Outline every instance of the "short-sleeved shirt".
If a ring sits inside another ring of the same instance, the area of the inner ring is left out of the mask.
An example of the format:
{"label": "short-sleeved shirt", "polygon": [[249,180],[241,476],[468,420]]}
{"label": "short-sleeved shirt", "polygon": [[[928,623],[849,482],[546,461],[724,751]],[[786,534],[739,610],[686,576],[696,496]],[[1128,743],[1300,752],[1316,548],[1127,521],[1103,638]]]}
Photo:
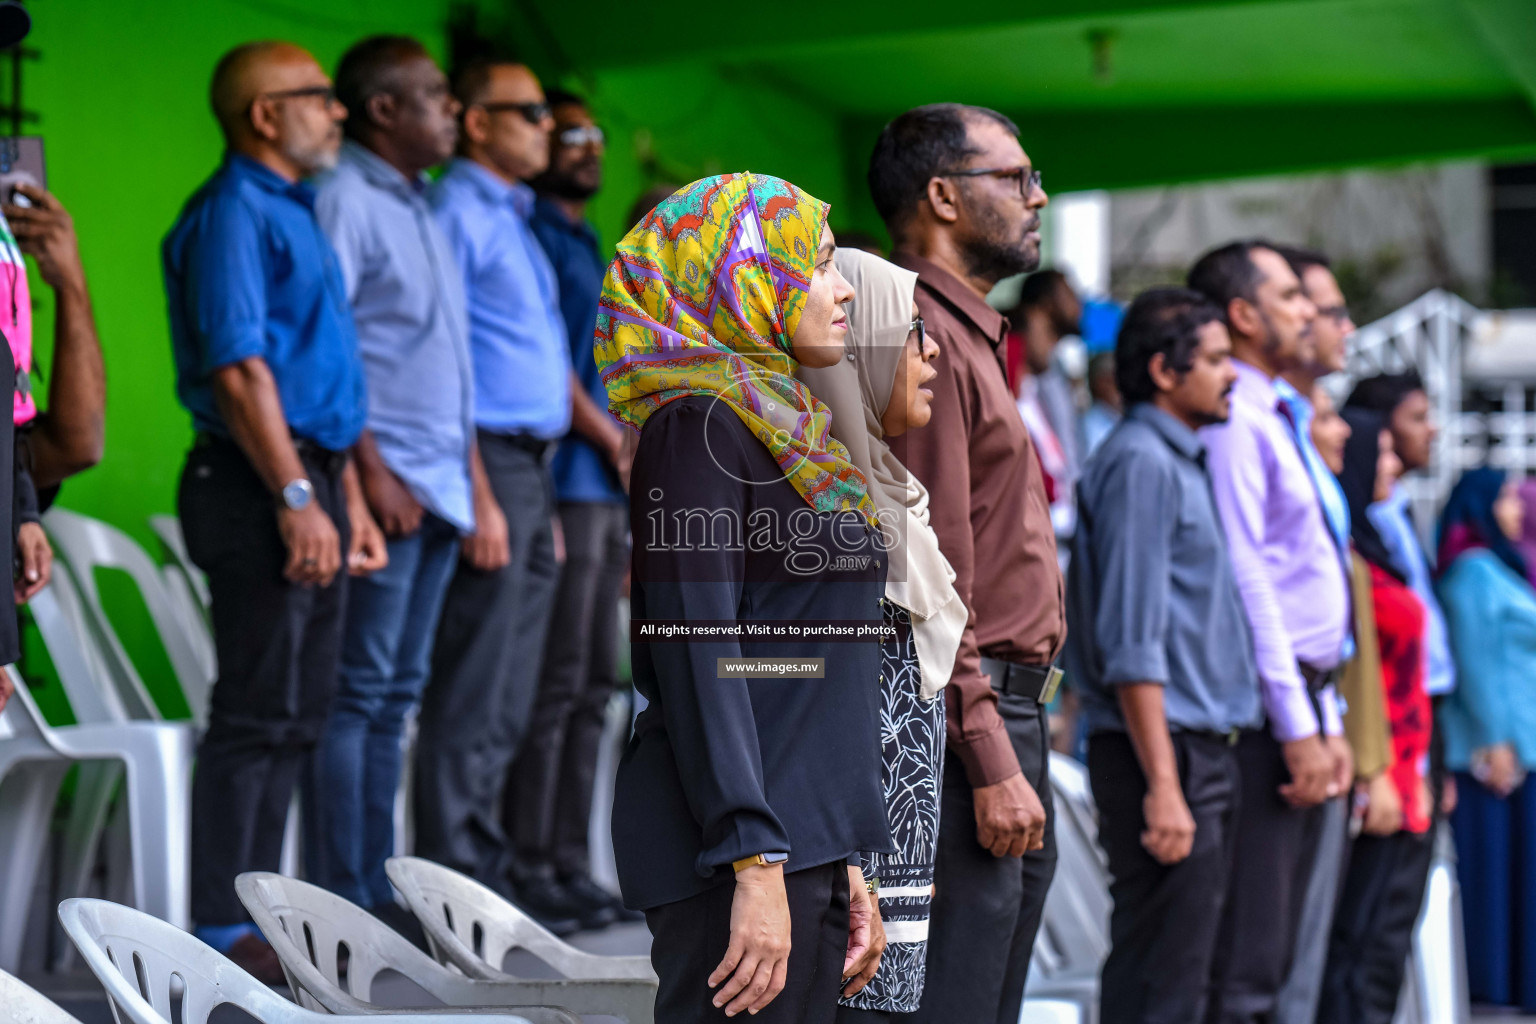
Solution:
{"label": "short-sleeved shirt", "polygon": [[536,196],[526,184],[506,182],[472,160],[457,159],[430,191],[431,204],[456,256],[468,302],[476,397],[475,422],[483,429],[504,434],[521,433],[552,441],[565,433],[570,423],[570,355],[555,271],[529,224]]}
{"label": "short-sleeved shirt", "polygon": [[10,348],[15,366],[14,377],[16,384],[13,400],[13,424],[18,427],[31,423],[37,416],[37,407],[31,390],[32,350],[32,314],[27,274],[23,257],[6,219],[0,214],[0,324]]}
{"label": "short-sleeved shirt", "polygon": [[469,465],[473,431],[474,388],[463,287],[450,246],[440,230],[423,195],[425,180],[412,181],[368,149],[348,140],[337,168],[320,182],[316,212],[336,251],[366,370],[369,395],[367,423],[384,461],[426,508],[463,531],[474,529]]}
{"label": "short-sleeved shirt", "polygon": [[228,437],[229,431],[217,408],[210,379],[214,370],[255,357],[263,358],[273,376],[286,420],[293,434],[333,451],[347,450],[357,439],[367,418],[367,395],[358,344],[336,255],[315,217],[315,195],[307,184],[290,182],[254,160],[231,153],[213,176],[191,198],[161,246],[178,393],[197,429]]}
{"label": "short-sleeved shirt", "polygon": [[1067,663],[1081,698],[1089,731],[1125,730],[1116,688],[1123,684],[1152,683],[1163,685],[1165,714],[1172,730],[1224,731],[1257,726],[1262,720],[1262,708],[1249,628],[1206,473],[1204,447],[1193,430],[1153,405],[1133,405],[1088,462],[1078,488],[1079,519],[1067,575]]}
{"label": "short-sleeved shirt", "polygon": [[[594,335],[599,299],[607,265],[600,252],[597,232],[584,220],[573,221],[558,205],[542,197],[536,201],[531,225],[552,265],[558,281],[561,312],[566,326],[572,370],[587,394],[600,409],[608,408],[608,396],[594,357]],[[551,468],[559,501],[622,504],[627,500],[609,459],[582,435],[571,432],[561,441]]]}

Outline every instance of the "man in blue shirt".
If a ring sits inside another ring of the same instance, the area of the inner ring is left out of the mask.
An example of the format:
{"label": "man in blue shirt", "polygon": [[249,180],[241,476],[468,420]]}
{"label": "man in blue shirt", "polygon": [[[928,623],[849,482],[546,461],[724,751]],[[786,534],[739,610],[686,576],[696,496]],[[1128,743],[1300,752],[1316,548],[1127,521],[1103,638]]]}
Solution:
{"label": "man in blue shirt", "polygon": [[[505,557],[493,566],[476,560],[473,542],[452,580],[438,633],[430,688],[423,708],[416,794],[417,848],[420,855],[450,865],[502,890],[507,888],[510,809],[503,807],[508,769],[528,728],[559,569],[548,455],[570,420],[570,360],[554,271],[528,225],[535,197],[524,181],[545,170],[552,122],[538,80],[521,65],[481,62],[456,73],[453,88],[464,109],[459,154],[430,192],[432,208],[456,259],[467,303],[475,392],[473,420],[490,492],[505,521]],[[555,920],[532,905],[528,908],[554,926],[572,927],[570,918]]]}
{"label": "man in blue shirt", "polygon": [[436,622],[459,554],[461,534],[496,532],[500,513],[482,510],[483,485],[472,430],[473,381],[469,362],[467,317],[453,256],[422,195],[425,170],[447,158],[455,141],[457,106],[442,72],[417,40],[379,35],[351,47],[337,69],[337,90],[349,111],[339,167],[320,186],[317,213],[338,254],[346,297],[352,309],[369,388],[367,427],[356,445],[360,474],[371,507],[389,541],[390,567],[354,587],[348,605],[338,698],[315,761],[306,856],[312,879],[385,917],[400,916],[383,864],[394,851],[394,802],[400,779],[402,730],[426,683]]}
{"label": "man in blue shirt", "polygon": [[628,558],[628,511],[624,484],[638,434],[620,426],[607,410],[607,394],[594,358],[593,335],[607,262],[594,228],[583,218],[587,203],[601,186],[603,136],[580,97],[551,91],[547,97],[555,121],[548,169],[532,183],[538,195],[530,225],[554,267],[573,371],[571,386],[571,430],[559,446],[552,467],[566,554],[553,606],[539,686],[526,741],[511,777],[512,832],[517,862],[525,877],[519,893],[527,905],[538,903],[590,926],[616,915],[641,918],[591,880],[588,855],[588,827],[598,751],[607,703],[616,686],[618,601]]}
{"label": "man in blue shirt", "polygon": [[[1322,459],[1312,433],[1317,420],[1315,398],[1321,378],[1345,370],[1348,339],[1356,329],[1326,255],[1309,249],[1282,246],[1277,249],[1301,282],[1303,290],[1319,311],[1311,332],[1312,355],[1275,382],[1276,392],[1286,404],[1301,452],[1347,574],[1350,557],[1350,514],[1341,484]],[[1324,802],[1322,826],[1311,868],[1291,966],[1276,1005],[1276,1024],[1312,1024],[1317,1012],[1326,957],[1326,943],[1316,942],[1315,936],[1327,934],[1332,923],[1344,862],[1350,797],[1347,793]],[[1352,770],[1354,754],[1342,736],[1328,738],[1337,760],[1348,758]],[[1341,666],[1357,652],[1352,627],[1340,656]]]}
{"label": "man in blue shirt", "polygon": [[1087,465],[1077,493],[1080,518],[1069,565],[1067,659],[1082,698],[1089,739],[1088,768],[1099,817],[1099,841],[1108,856],[1113,900],[1112,950],[1103,968],[1100,1019],[1105,1024],[1202,1021],[1235,846],[1235,815],[1241,793],[1236,737],[1262,724],[1263,710],[1246,612],[1230,560],[1197,429],[1227,421],[1236,374],[1222,311],[1197,291],[1162,287],[1139,295],[1125,316],[1116,347],[1116,378],[1129,410]]}
{"label": "man in blue shirt", "polygon": [[335,163],[343,114],[326,75],[307,52],[285,43],[253,43],[228,52],[215,70],[210,97],[228,148],[222,165],[188,202],[162,248],[178,395],[198,431],[180,483],[179,509],[189,555],[208,574],[219,671],[200,748],[192,798],[192,912],[199,936],[271,982],[282,972],[234,893],[234,879],[245,870],[277,871],[287,811],[305,760],[320,737],[334,692],[347,574],[382,568],[386,555],[346,453],[362,431],[366,408],[363,371],[336,257],[314,216],[314,193],[300,180]]}

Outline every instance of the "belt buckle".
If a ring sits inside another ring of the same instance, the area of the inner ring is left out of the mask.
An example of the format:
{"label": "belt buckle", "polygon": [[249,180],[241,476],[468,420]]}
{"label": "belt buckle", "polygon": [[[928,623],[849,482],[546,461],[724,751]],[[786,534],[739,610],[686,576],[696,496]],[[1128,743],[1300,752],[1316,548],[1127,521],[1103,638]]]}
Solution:
{"label": "belt buckle", "polygon": [[1053,665],[1046,670],[1046,678],[1037,699],[1042,706],[1053,702],[1060,684],[1065,672],[1059,667]]}

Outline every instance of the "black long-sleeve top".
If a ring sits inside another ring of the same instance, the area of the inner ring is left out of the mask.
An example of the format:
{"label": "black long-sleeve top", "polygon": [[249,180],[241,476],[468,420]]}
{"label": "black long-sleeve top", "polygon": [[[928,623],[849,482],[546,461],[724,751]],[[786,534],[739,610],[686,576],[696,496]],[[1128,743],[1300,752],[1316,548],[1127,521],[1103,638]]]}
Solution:
{"label": "black long-sleeve top", "polygon": [[[667,622],[820,624],[859,621],[878,627],[886,566],[874,534],[855,513],[816,513],[791,486],[764,446],[726,404],[692,396],[669,403],[651,416],[642,432],[631,475],[633,673],[637,690],[648,700],[619,768],[613,817],[616,858],[625,904],[644,909],[683,899],[733,879],[732,861],[760,853],[788,852],[787,872],[839,861],[859,851],[892,851],[881,783],[879,640],[770,640],[724,635],[681,642],[644,639],[643,627]],[[717,658],[823,658],[823,678],[722,678]]]}

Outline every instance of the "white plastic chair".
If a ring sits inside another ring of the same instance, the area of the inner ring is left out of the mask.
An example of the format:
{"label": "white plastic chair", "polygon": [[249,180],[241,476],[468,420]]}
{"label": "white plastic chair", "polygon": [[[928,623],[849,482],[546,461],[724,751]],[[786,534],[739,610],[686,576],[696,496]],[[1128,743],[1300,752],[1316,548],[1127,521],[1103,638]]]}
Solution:
{"label": "white plastic chair", "polygon": [[[509,1007],[537,1022],[579,1024],[578,1013],[617,1015],[637,1020],[631,1011],[635,987],[632,983],[578,983],[563,979],[525,982],[469,979],[437,963],[369,912],[328,891],[296,879],[263,872],[247,872],[236,878],[236,892],[278,955],[295,996],[302,1005],[335,1013],[367,1013],[377,1011],[372,989],[379,974],[394,970],[448,1007]],[[348,952],[344,981],[338,952],[343,946]],[[642,993],[654,999],[654,989]]]}
{"label": "white plastic chair", "polygon": [[183,928],[189,925],[189,786],[192,755],[191,731],[183,725],[141,722],[48,727],[14,667],[6,667],[16,691],[0,716],[0,833],[8,843],[0,859],[0,970],[14,970],[20,955],[32,890],[58,786],[67,768],[75,762],[114,761],[124,765],[131,854],[130,879],[138,906]]}
{"label": "white plastic chair", "polygon": [[41,994],[4,971],[0,971],[0,1024],[81,1024],[78,1020]]}
{"label": "white plastic chair", "polygon": [[[193,605],[206,618],[211,607],[212,601],[205,574],[192,561],[186,546],[184,534],[178,517],[169,515],[153,515],[148,518],[148,525],[159,541],[166,556],[166,563],[163,571],[173,590],[185,589]],[[173,583],[173,577],[181,582]]]}
{"label": "white plastic chair", "polygon": [[1019,1024],[1086,1024],[1087,1018],[1081,1008],[1073,1002],[1054,1000],[1026,999],[1022,1005]]}
{"label": "white plastic chair", "polygon": [[509,952],[522,948],[571,980],[643,982],[653,999],[658,982],[648,956],[603,956],[582,951],[559,939],[510,902],[482,884],[450,868],[417,857],[394,857],[386,861],[386,873],[422,926],[432,953],[442,963],[456,968],[468,977],[499,981],[517,980],[501,969]]}
{"label": "white plastic chair", "polygon": [[[206,1024],[213,1011],[221,1005],[233,1005],[263,1024],[363,1024],[371,1018],[323,1015],[295,1005],[186,932],[143,913],[105,901],[79,898],[64,901],[59,908],[60,923],[108,994],[118,1024]],[[452,1014],[392,1013],[392,1024],[458,1024]],[[528,1018],[511,1015],[476,1016],[477,1024],[530,1024]],[[172,1013],[172,988],[179,981],[181,997],[180,1013]]]}
{"label": "white plastic chair", "polygon": [[138,589],[156,629],[193,718],[200,725],[206,723],[208,701],[216,672],[213,645],[205,624],[199,635],[167,588],[161,569],[135,541],[109,524],[57,507],[44,514],[43,523],[76,583],[92,629],[102,648],[111,672],[133,680],[140,676],[119,639],[103,605],[94,571],[101,567],[126,572]]}

